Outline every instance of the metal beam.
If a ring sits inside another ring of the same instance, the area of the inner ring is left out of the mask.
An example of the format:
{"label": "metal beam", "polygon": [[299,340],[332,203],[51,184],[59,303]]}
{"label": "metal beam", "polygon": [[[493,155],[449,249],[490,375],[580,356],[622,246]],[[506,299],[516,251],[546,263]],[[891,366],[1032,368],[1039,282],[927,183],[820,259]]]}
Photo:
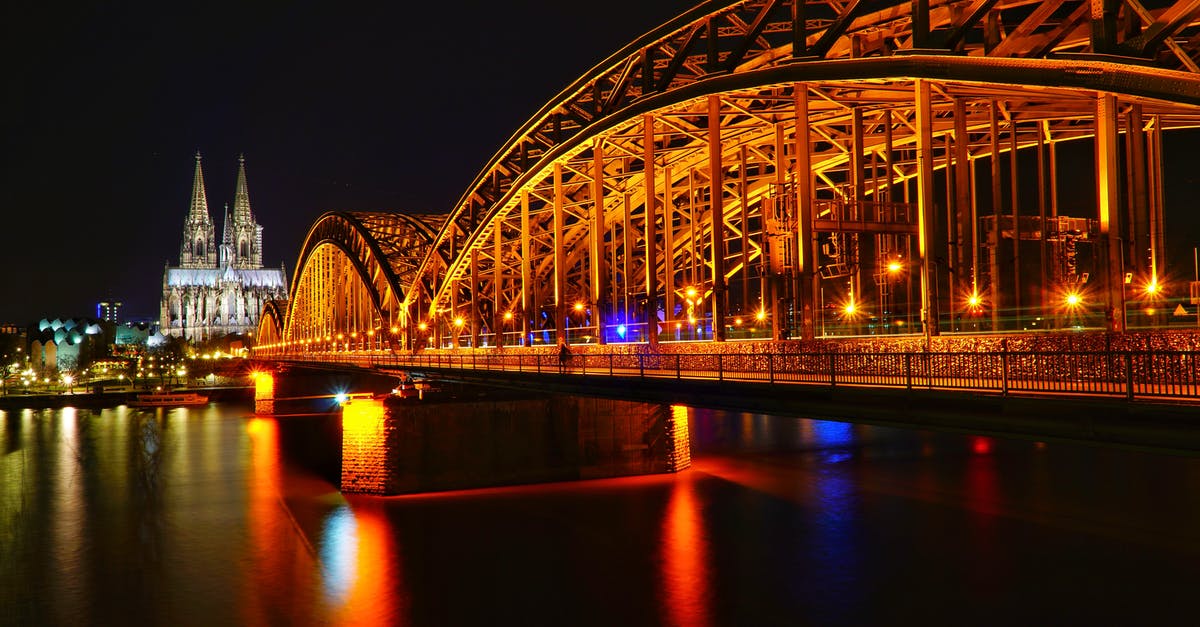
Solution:
{"label": "metal beam", "polygon": [[709,220],[712,270],[712,323],[713,341],[723,342],[726,336],[724,325],[726,302],[724,226],[724,211],[723,198],[724,194],[721,137],[720,102],[719,96],[711,94],[708,98],[708,147],[710,202]]}
{"label": "metal beam", "polygon": [[657,273],[657,224],[655,172],[654,114],[644,114],[643,119],[643,176],[645,203],[645,222],[644,226],[645,244],[645,274],[646,304],[645,319],[648,342],[653,346],[658,345],[658,325],[657,306],[658,280]]}
{"label": "metal beam", "polygon": [[1119,208],[1120,198],[1119,194],[1120,172],[1118,166],[1118,117],[1116,96],[1112,94],[1100,94],[1096,101],[1095,126],[1095,155],[1098,215],[1101,247],[1099,256],[1104,284],[1107,327],[1109,331],[1120,332],[1125,331],[1122,265],[1122,253],[1119,238]]}
{"label": "metal beam", "polygon": [[926,79],[917,79],[914,86],[915,96],[917,135],[918,240],[918,252],[921,263],[922,320],[926,339],[938,334],[938,304],[933,292],[937,280],[931,269],[931,240],[934,230],[935,210],[933,196],[933,159],[932,110],[930,84]]}

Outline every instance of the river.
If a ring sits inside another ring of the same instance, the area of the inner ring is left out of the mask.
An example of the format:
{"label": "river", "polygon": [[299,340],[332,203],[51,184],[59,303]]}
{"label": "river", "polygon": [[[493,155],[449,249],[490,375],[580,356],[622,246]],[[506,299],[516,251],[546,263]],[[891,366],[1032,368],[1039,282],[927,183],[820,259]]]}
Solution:
{"label": "river", "polygon": [[0,413],[0,625],[305,625],[309,624],[526,625],[1194,624],[1200,579],[1200,459],[1118,449],[851,425],[847,423],[688,409],[694,465],[684,473],[382,498],[341,494],[321,471],[288,450],[290,423],[255,417],[249,404],[217,403],[190,409],[19,410]]}

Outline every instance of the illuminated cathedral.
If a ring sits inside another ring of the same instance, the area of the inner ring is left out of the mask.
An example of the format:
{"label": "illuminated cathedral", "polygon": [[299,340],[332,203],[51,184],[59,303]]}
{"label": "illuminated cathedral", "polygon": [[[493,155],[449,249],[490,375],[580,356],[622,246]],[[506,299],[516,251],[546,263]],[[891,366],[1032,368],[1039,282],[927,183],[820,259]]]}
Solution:
{"label": "illuminated cathedral", "polygon": [[224,234],[218,246],[215,226],[208,210],[200,156],[197,152],[190,209],[184,225],[178,267],[167,266],[164,274],[161,307],[161,330],[163,334],[199,341],[219,338],[229,334],[245,334],[255,331],[263,304],[269,300],[286,300],[287,292],[284,267],[264,268],[262,260],[262,227],[255,220],[250,206],[243,156],[239,161],[232,216],[226,203],[222,225]]}

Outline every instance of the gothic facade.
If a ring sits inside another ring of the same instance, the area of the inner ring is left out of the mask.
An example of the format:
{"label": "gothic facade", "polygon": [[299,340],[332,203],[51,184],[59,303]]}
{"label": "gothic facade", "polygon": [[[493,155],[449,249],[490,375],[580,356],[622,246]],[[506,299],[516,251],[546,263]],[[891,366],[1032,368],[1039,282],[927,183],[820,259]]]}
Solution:
{"label": "gothic facade", "polygon": [[184,226],[178,267],[167,266],[164,274],[161,307],[161,329],[163,333],[198,341],[218,338],[233,333],[244,334],[256,330],[260,313],[266,301],[287,299],[285,268],[264,268],[262,260],[262,227],[256,222],[250,206],[243,157],[239,161],[232,217],[226,204],[221,243],[217,245],[215,225],[208,210],[200,157],[197,152],[190,209]]}

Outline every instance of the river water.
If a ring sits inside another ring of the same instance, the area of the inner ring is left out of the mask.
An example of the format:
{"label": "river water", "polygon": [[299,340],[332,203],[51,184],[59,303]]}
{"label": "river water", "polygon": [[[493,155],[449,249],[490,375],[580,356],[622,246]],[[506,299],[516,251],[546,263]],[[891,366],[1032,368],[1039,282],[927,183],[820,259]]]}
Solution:
{"label": "river water", "polygon": [[784,417],[689,410],[694,467],[680,474],[548,484],[389,498],[342,495],[325,475],[287,453],[289,423],[254,417],[249,405],[215,403],[200,409],[24,410],[0,414],[0,625],[270,625],[345,624],[488,625],[1195,624],[1200,592],[1200,459],[1084,446],[891,429]]}

